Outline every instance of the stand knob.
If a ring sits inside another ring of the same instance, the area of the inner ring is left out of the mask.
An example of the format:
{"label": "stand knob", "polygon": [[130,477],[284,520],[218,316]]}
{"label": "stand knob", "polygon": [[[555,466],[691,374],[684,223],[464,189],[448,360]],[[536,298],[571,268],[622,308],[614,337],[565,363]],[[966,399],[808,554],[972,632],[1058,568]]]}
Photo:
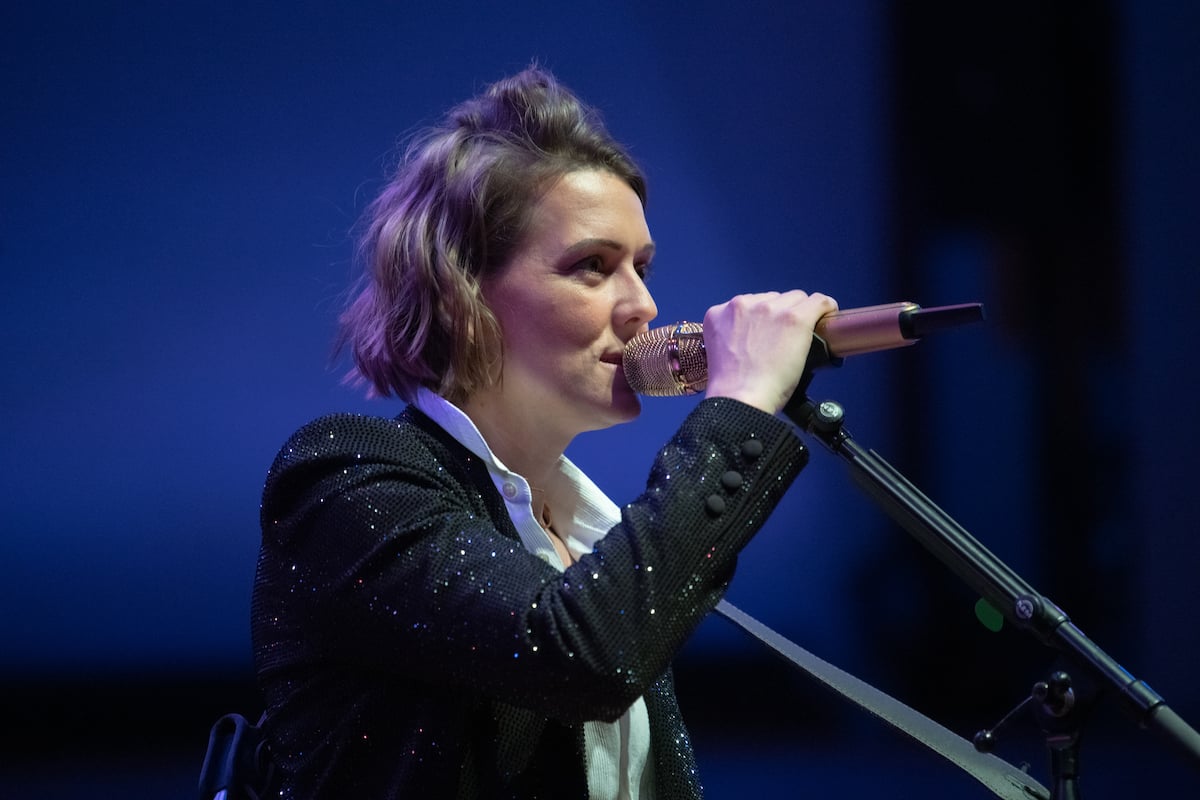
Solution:
{"label": "stand knob", "polygon": [[836,431],[844,421],[844,408],[836,402],[827,400],[815,405],[812,411],[811,422],[812,427],[818,432],[825,433]]}

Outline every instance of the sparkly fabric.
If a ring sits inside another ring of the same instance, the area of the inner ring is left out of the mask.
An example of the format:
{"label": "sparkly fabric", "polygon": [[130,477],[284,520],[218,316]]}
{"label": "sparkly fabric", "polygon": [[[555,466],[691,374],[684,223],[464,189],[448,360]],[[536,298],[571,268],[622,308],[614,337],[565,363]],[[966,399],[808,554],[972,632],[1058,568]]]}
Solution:
{"label": "sparkly fabric", "polygon": [[669,663],[704,616],[716,605],[733,573],[736,558],[803,466],[808,454],[785,422],[735,401],[714,399],[700,402],[655,460],[644,494],[622,509],[622,522],[562,574],[524,549],[483,463],[411,406],[395,420],[353,415],[327,416],[300,429],[281,450],[267,477],[262,508],[263,538],[252,602],[252,628],[257,672],[267,700],[265,730],[284,779],[283,798],[583,798],[587,795],[582,746],[582,721],[617,719],[638,696],[644,696],[650,720],[656,799],[701,797],[692,749],[674,692]]}

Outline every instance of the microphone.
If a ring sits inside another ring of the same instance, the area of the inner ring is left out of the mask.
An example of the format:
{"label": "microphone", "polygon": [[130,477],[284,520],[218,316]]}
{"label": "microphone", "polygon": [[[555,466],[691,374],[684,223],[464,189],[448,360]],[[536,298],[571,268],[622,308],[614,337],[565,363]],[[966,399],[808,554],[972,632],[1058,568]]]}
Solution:
{"label": "microphone", "polygon": [[[930,333],[983,320],[983,304],[971,303],[925,309],[914,303],[906,301],[837,311],[824,315],[816,324],[806,370],[829,366],[840,366],[844,357],[910,345]],[[622,360],[627,383],[636,393],[648,396],[679,396],[700,393],[707,385],[707,366],[702,323],[681,322],[674,325],[656,328],[635,336],[626,344]]]}

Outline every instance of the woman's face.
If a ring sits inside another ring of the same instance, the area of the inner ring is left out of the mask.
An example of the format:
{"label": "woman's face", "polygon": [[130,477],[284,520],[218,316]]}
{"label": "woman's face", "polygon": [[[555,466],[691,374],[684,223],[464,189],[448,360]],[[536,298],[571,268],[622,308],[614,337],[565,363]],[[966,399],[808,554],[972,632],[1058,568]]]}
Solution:
{"label": "woman's face", "polygon": [[550,427],[545,432],[568,436],[630,420],[640,412],[640,401],[626,383],[621,363],[625,342],[646,328],[658,311],[644,281],[654,250],[639,198],[627,184],[608,172],[591,170],[568,173],[549,188],[532,211],[530,228],[509,264],[483,286],[484,296],[501,325],[504,344],[501,385],[488,391],[516,418]]}

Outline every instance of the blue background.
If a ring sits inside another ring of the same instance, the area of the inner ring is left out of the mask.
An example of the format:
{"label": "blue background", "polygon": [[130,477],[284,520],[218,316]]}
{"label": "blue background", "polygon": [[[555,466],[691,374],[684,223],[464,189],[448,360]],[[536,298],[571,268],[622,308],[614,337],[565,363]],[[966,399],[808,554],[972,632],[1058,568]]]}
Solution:
{"label": "blue background", "polygon": [[[1016,4],[951,15],[954,4],[820,3],[308,3],[28,4],[0,16],[0,350],[3,354],[0,535],[0,699],[20,743],[0,757],[0,780],[30,796],[76,796],[77,789],[191,797],[210,722],[229,709],[255,715],[246,610],[257,545],[259,490],[275,450],[297,425],[333,409],[395,414],[395,402],[369,401],[339,383],[346,364],[329,361],[334,321],[353,271],[347,231],[380,183],[397,141],[488,82],[538,60],[598,108],[648,172],[659,321],[694,319],[737,292],[797,287],[831,293],[846,308],[905,299],[927,306],[983,301],[987,322],[819,373],[810,395],[842,401],[852,435],[899,466],[997,556],[1070,613],[1080,627],[1194,725],[1200,722],[1200,628],[1193,620],[1200,569],[1195,353],[1200,282],[1196,149],[1199,11],[1185,4],[1120,2],[1076,10]],[[1046,670],[1053,655],[1020,632],[987,633],[971,618],[974,595],[856,490],[839,461],[814,442],[813,462],[741,561],[728,599],[792,638],[967,735],[998,720]],[[987,793],[944,763],[778,664],[723,620],[708,620],[680,659],[681,694],[714,798],[791,789]],[[1085,787],[1091,797],[1198,782],[1197,773],[1105,701],[1084,743]],[[648,400],[638,422],[576,441],[569,453],[618,501],[638,494],[652,456],[692,401]],[[1072,103],[1004,105],[1011,86],[1035,87],[1037,97],[1099,100],[1103,126],[1070,126]],[[1003,753],[1048,783],[1038,731],[1027,721],[1013,730]],[[953,124],[973,109],[986,121],[1013,108],[1002,129]],[[1050,259],[1017,242],[1059,241]],[[1071,68],[1089,52],[1102,77]]]}

